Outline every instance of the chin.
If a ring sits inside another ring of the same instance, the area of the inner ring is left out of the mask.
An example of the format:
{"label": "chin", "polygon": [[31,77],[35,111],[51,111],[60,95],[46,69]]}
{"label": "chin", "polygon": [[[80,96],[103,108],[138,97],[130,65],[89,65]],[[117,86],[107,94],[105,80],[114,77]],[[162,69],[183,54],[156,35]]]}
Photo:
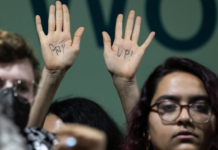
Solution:
{"label": "chin", "polygon": [[174,150],[201,150],[199,146],[200,145],[197,145],[189,143],[183,143],[181,144],[180,144],[173,149]]}

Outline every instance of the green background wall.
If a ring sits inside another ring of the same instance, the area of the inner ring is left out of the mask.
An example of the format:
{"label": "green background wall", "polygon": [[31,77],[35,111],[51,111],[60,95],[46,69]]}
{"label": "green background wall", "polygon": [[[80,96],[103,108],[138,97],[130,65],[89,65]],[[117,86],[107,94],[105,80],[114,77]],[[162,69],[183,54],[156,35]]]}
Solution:
{"label": "green background wall", "polygon": [[[73,36],[75,30],[82,25],[86,28],[82,40],[80,53],[74,65],[68,72],[60,86],[54,99],[58,99],[69,96],[80,96],[92,99],[103,107],[118,124],[121,128],[125,127],[125,121],[124,116],[119,98],[113,85],[112,80],[105,66],[103,55],[103,47],[99,46],[96,36],[95,25],[100,24],[98,16],[91,17],[91,10],[97,10],[102,11],[101,15],[103,16],[104,23],[107,27],[110,23],[110,18],[111,12],[117,13],[123,11],[125,22],[130,10],[135,10],[137,15],[142,16],[141,36],[140,34],[139,45],[143,43],[150,31],[149,25],[150,23],[148,17],[152,20],[159,19],[163,28],[172,39],[182,42],[189,40],[195,36],[200,40],[194,41],[199,47],[190,48],[193,43],[187,44],[187,48],[181,49],[175,48],[178,44],[168,41],[168,45],[163,42],[164,36],[157,28],[157,33],[158,38],[155,38],[149,48],[146,52],[137,73],[139,87],[141,88],[144,82],[153,69],[167,58],[171,56],[187,57],[205,65],[218,74],[217,60],[218,54],[217,48],[218,44],[217,12],[218,4],[218,0],[209,0],[207,1],[199,0],[125,0],[69,0],[68,6],[70,10],[71,24],[71,31]],[[47,12],[50,4],[54,4],[56,0],[0,0],[0,29],[18,33],[25,37],[35,50],[43,68],[43,61],[41,53],[40,46],[35,26],[35,13],[33,8],[37,8],[38,11],[43,11],[43,2]],[[196,36],[202,25],[205,24],[204,33],[200,36]],[[160,17],[155,16],[154,7],[158,8],[159,12],[155,14]],[[113,2],[117,3],[117,8],[113,7]],[[101,10],[95,5],[99,2]],[[205,16],[209,21],[203,22]],[[157,23],[153,21],[153,26],[156,27]],[[201,40],[206,37],[207,41],[203,42]],[[46,14],[43,21],[47,21]],[[205,15],[208,12],[213,15]],[[153,1],[152,6],[148,3]],[[119,7],[123,5],[123,10]],[[113,29],[114,24],[112,24],[111,29]],[[101,31],[98,32],[99,36]],[[48,28],[44,26],[44,29]]]}

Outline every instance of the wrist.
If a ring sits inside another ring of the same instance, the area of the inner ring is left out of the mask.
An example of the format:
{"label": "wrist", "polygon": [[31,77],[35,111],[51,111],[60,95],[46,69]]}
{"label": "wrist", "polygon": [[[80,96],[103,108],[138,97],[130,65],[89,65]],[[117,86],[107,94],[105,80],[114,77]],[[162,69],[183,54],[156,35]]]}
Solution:
{"label": "wrist", "polygon": [[113,82],[115,85],[120,84],[128,86],[128,85],[131,86],[133,84],[137,84],[137,81],[135,76],[134,76],[130,78],[122,77],[123,76],[112,75]]}
{"label": "wrist", "polygon": [[53,88],[53,85],[59,85],[60,81],[61,82],[65,75],[67,71],[61,70],[49,70],[44,67],[42,74],[42,75],[39,86],[41,87],[41,86],[46,84],[52,86]]}
{"label": "wrist", "polygon": [[43,73],[43,74],[47,76],[48,77],[53,78],[57,78],[62,77],[66,74],[67,70],[67,69],[54,70],[50,70],[45,67],[44,66]]}

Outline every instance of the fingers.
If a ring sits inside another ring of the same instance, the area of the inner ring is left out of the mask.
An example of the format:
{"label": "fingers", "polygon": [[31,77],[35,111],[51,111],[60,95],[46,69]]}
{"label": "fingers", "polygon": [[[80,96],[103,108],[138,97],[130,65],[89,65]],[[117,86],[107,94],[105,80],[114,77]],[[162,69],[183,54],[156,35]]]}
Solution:
{"label": "fingers", "polygon": [[55,16],[55,6],[53,5],[50,6],[49,15],[49,28],[48,26],[49,33],[55,31],[55,27],[56,25],[56,30],[61,32],[63,27],[63,31],[70,32],[70,17],[68,7],[66,5],[62,5],[60,1],[56,1],[56,19]]}
{"label": "fingers", "polygon": [[55,30],[55,6],[53,5],[51,5],[49,11],[48,27],[48,33],[56,31]]}
{"label": "fingers", "polygon": [[106,143],[106,137],[105,133],[101,131],[91,127],[85,126],[87,125],[71,124],[66,124],[62,126],[58,133],[57,139],[58,137],[59,145],[57,146],[64,148],[64,149],[68,148],[77,149],[91,149],[100,150],[105,149]]}
{"label": "fingers", "polygon": [[63,19],[62,9],[62,5],[60,1],[56,1],[56,30],[58,31],[62,31]]}
{"label": "fingers", "polygon": [[142,49],[145,50],[146,50],[152,41],[155,35],[155,32],[151,32],[146,40],[141,46]]}
{"label": "fingers", "polygon": [[111,50],[111,39],[107,32],[103,31],[105,32],[102,32],[103,40],[104,44],[104,48],[105,52],[107,52]]}
{"label": "fingers", "polygon": [[133,25],[135,13],[134,9],[133,11],[132,9],[129,13],[126,26],[125,30],[125,34],[124,39],[130,39],[132,34]]}
{"label": "fingers", "polygon": [[42,28],[41,19],[39,15],[37,15],[36,18],[36,24],[37,32],[39,36],[40,39],[44,37],[42,36],[46,36],[45,35]]}
{"label": "fingers", "polygon": [[64,136],[59,136],[58,139],[58,143],[55,148],[55,150],[72,150],[76,149],[75,146],[77,145],[77,141],[74,137]]}
{"label": "fingers", "polygon": [[82,125],[74,123],[75,124],[63,124],[60,129],[59,132],[60,136],[62,134],[71,134],[75,136],[76,133],[78,133],[78,130],[81,130],[83,132],[85,131],[80,129],[84,129],[82,128],[86,129],[86,125]]}
{"label": "fingers", "polygon": [[120,13],[117,17],[115,29],[115,39],[118,38],[122,38],[122,29],[123,15],[121,14]]}
{"label": "fingers", "polygon": [[140,32],[141,21],[141,17],[137,16],[139,17],[136,17],[135,25],[134,28],[132,36],[132,41],[135,41],[133,42],[138,43],[138,40]]}
{"label": "fingers", "polygon": [[75,48],[79,49],[80,48],[80,44],[82,36],[84,31],[84,27],[81,27],[77,29],[74,35],[73,42],[72,44],[76,47]]}
{"label": "fingers", "polygon": [[68,7],[66,5],[62,5],[63,11],[64,22],[63,23],[63,31],[70,32],[70,17]]}

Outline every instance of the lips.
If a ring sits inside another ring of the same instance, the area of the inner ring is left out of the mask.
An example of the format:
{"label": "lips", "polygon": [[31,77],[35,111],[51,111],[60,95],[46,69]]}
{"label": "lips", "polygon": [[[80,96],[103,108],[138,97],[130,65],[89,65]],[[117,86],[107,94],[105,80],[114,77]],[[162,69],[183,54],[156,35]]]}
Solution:
{"label": "lips", "polygon": [[197,135],[192,132],[191,132],[187,130],[183,130],[177,133],[177,134],[173,136],[173,138],[186,139],[198,138],[197,137]]}

